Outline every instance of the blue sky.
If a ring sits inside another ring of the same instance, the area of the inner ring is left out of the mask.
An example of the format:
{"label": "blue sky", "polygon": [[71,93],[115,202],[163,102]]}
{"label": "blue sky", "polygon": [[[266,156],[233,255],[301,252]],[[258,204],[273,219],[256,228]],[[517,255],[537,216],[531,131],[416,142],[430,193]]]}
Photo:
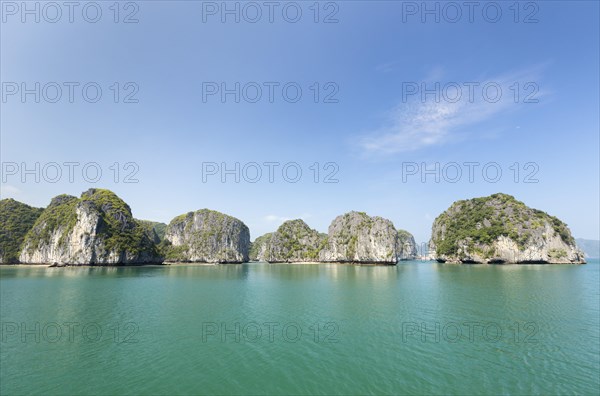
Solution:
{"label": "blue sky", "polygon": [[[42,207],[60,193],[78,194],[90,187],[110,188],[129,203],[136,217],[167,222],[178,214],[206,207],[234,215],[250,226],[252,238],[273,230],[285,219],[302,218],[312,227],[325,232],[333,217],[353,209],[391,219],[398,228],[408,229],[420,241],[427,241],[433,219],[455,200],[504,192],[566,221],[576,237],[599,239],[599,2],[578,1],[509,2],[478,2],[470,21],[466,7],[460,17],[443,3],[427,2],[429,8],[440,7],[439,24],[432,13],[423,15],[422,3],[382,1],[320,2],[317,24],[313,2],[276,2],[271,24],[264,2],[257,2],[263,14],[257,23],[248,23],[257,8],[240,10],[240,23],[216,10],[223,2],[173,2],[147,1],[121,6],[117,24],[111,2],[98,2],[103,14],[96,24],[84,20],[79,2],[70,24],[66,7],[56,24],[44,20],[56,18],[55,10],[40,5],[39,23],[9,2],[2,2],[1,49],[2,110],[0,119],[3,174],[1,195]],[[231,174],[221,183],[220,174],[203,176],[203,164],[216,163],[234,170],[236,161],[241,167],[257,162],[263,173],[258,183],[236,182]],[[234,90],[236,82],[247,89],[237,104],[233,96],[207,95],[206,89],[223,84]],[[280,170],[291,162],[302,168],[302,177],[296,184],[285,180]],[[95,103],[86,102],[80,88],[89,83],[102,89],[102,97]],[[95,184],[81,175],[83,165],[96,162],[103,175]],[[36,162],[49,173],[38,182],[29,174],[23,183],[21,163],[34,170]],[[437,184],[431,174],[423,182],[420,177],[423,163],[432,170],[438,162],[442,176]],[[39,81],[40,104],[31,93],[22,100],[21,87],[33,90]],[[266,162],[279,163],[270,184]],[[71,182],[65,162],[79,162]],[[52,182],[53,162],[59,164],[63,175]],[[262,87],[262,98],[251,104],[256,85]],[[124,103],[124,98],[135,90],[138,103]],[[76,83],[71,104],[65,82]],[[125,183],[123,178],[133,170],[138,183]],[[336,169],[335,183],[324,183],[324,177]],[[62,96],[54,104],[55,84],[62,86]],[[270,103],[266,83],[273,83],[274,101]],[[291,103],[297,86],[303,90],[299,101]],[[465,163],[475,163],[472,183]],[[303,11],[299,22],[290,23],[299,7]],[[138,23],[121,23],[132,12]],[[314,164],[319,163],[318,183],[314,181]],[[281,87],[292,86],[285,101]],[[114,162],[120,169],[118,181],[114,179]],[[322,23],[326,15],[338,23]],[[503,174],[494,182],[496,168]],[[502,13],[493,24],[497,7]],[[423,98],[422,87],[432,91]],[[463,94],[457,101],[457,85]],[[93,20],[95,8],[86,15]],[[324,103],[326,97],[338,103]]]}

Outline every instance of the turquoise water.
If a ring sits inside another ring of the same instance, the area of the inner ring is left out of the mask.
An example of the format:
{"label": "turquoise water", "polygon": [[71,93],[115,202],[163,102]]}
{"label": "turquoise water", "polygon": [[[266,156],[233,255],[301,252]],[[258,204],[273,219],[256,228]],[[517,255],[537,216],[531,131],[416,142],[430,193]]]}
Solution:
{"label": "turquoise water", "polygon": [[125,268],[68,268],[0,267],[1,322],[0,387],[1,394],[317,394],[598,394],[600,385],[600,266],[597,260],[582,266],[561,265],[463,266],[421,262],[403,262],[395,267],[334,265],[272,265],[260,263],[223,266],[180,266]]}

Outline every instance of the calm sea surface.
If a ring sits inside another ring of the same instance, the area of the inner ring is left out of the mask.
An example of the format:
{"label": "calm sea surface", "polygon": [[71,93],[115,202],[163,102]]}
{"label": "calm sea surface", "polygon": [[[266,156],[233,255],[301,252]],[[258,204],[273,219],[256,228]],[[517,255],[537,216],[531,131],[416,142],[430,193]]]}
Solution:
{"label": "calm sea surface", "polygon": [[559,265],[446,265],[428,262],[403,262],[395,267],[335,265],[271,265],[260,262],[242,265],[117,268],[87,268],[0,267],[1,322],[0,385],[1,394],[347,394],[597,394],[600,390],[600,266],[597,259],[583,266]]}

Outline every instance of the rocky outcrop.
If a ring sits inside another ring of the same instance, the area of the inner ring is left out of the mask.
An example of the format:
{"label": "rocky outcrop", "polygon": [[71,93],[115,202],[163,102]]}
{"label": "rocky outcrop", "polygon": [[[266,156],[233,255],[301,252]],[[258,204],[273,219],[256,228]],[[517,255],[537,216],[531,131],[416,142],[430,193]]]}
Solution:
{"label": "rocky outcrop", "polygon": [[310,228],[303,220],[291,220],[283,223],[276,232],[272,233],[269,239],[265,241],[263,250],[261,256],[262,260],[273,263],[288,263],[315,262],[319,260],[319,253],[325,244],[327,239],[326,234],[321,234]]}
{"label": "rocky outcrop", "polygon": [[407,231],[403,230],[398,230],[398,253],[397,260],[412,260],[416,259],[418,254],[417,250],[417,246],[414,238],[412,234]]}
{"label": "rocky outcrop", "polygon": [[155,244],[159,244],[164,238],[165,233],[167,225],[163,223],[150,221],[146,220],[137,220],[144,228],[148,236]]}
{"label": "rocky outcrop", "polygon": [[567,225],[558,219],[542,211],[530,208],[510,195],[500,193],[485,197],[455,202],[450,208],[436,218],[432,228],[432,237],[430,243],[430,251],[438,262],[482,263],[585,263],[584,254],[578,249]]}
{"label": "rocky outcrop", "polygon": [[255,241],[251,243],[250,254],[249,252],[249,257],[251,261],[266,261],[266,254],[269,242],[273,234],[274,233],[267,233],[255,239]]}
{"label": "rocky outcrop", "polygon": [[161,244],[167,262],[193,262],[216,263],[240,263],[249,261],[250,236],[248,227],[238,219],[212,210],[205,209],[192,212],[174,218],[167,227],[165,234],[165,239]]}
{"label": "rocky outcrop", "polygon": [[404,230],[397,231],[391,221],[380,217],[371,217],[361,212],[351,212],[337,217],[330,225],[328,234],[323,234],[311,229],[303,220],[294,220],[283,223],[276,232],[263,235],[255,240],[252,247],[250,259],[278,263],[325,262],[333,262],[367,264],[396,264],[398,260],[410,260],[416,258],[416,246],[413,236]]}
{"label": "rocky outcrop", "polygon": [[336,217],[329,227],[327,242],[319,254],[319,261],[326,262],[370,263],[377,264],[396,264],[399,255],[398,240],[398,233],[391,221],[380,217],[371,217],[362,212],[352,212]]}
{"label": "rocky outcrop", "polygon": [[44,210],[41,208],[35,208],[12,199],[4,199],[0,201],[0,263],[5,264],[14,264],[19,263],[19,258],[21,247],[27,233],[33,226],[35,222]]}
{"label": "rocky outcrop", "polygon": [[73,265],[109,265],[158,263],[162,262],[156,246],[148,236],[146,230],[132,215],[130,207],[110,190],[90,189],[82,194],[80,199],[66,194],[55,197],[39,217],[25,238],[19,260],[24,263],[41,263]]}

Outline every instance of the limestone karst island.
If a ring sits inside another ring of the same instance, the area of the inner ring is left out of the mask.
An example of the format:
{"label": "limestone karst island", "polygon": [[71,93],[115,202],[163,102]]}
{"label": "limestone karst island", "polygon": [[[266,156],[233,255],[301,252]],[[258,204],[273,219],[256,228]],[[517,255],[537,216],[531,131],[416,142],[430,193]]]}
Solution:
{"label": "limestone karst island", "polygon": [[[263,261],[271,263],[338,263],[396,265],[398,261],[417,259],[416,241],[409,232],[396,227],[390,220],[360,212],[345,213],[333,219],[326,234],[318,232],[301,220],[286,221],[276,231],[257,237],[252,244],[250,230],[241,220],[212,210],[204,209],[177,216],[168,224],[135,219],[128,204],[111,191],[103,189],[90,189],[79,196],[61,195],[54,198],[45,209],[35,208],[11,199],[0,200],[0,262],[4,264],[44,264],[56,266],[79,265],[105,266],[174,263],[208,263],[233,264],[251,261]],[[428,254],[419,258],[445,263],[486,264],[585,264],[584,254],[577,246],[568,226],[559,219],[539,210],[530,208],[510,195],[499,193],[486,197],[457,201],[434,220]]]}

